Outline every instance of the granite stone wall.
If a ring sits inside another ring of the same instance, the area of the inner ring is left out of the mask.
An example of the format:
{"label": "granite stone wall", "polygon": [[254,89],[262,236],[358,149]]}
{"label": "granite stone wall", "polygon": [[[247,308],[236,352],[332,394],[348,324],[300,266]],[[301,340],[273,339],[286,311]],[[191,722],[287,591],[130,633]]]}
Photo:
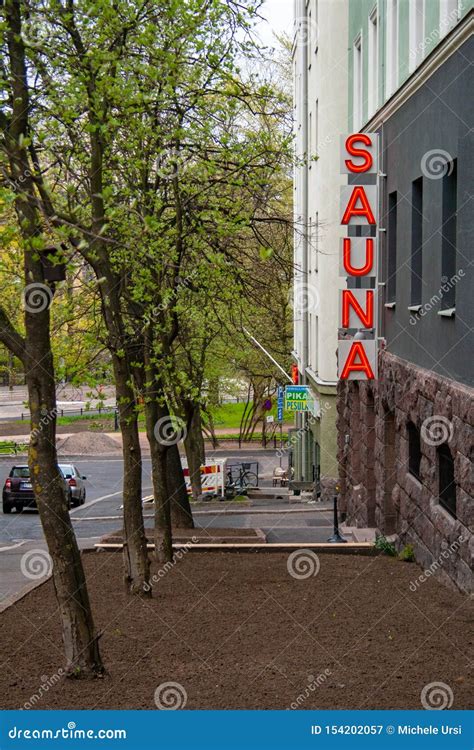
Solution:
{"label": "granite stone wall", "polygon": [[[340,508],[349,525],[375,527],[386,536],[395,534],[397,546],[413,545],[417,561],[427,572],[470,593],[473,589],[474,533],[474,389],[415,366],[383,350],[380,354],[378,381],[373,385],[363,382],[340,382],[338,389],[338,457],[340,469]],[[439,502],[439,449],[443,444],[448,447],[454,462],[454,476],[456,488],[456,519]],[[408,422],[414,425],[420,436],[421,457],[418,478],[409,471]]]}

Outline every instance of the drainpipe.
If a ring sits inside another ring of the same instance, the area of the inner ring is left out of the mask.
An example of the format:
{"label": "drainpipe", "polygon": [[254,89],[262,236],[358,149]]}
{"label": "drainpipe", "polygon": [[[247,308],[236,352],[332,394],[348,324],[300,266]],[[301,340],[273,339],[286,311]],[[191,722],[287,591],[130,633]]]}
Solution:
{"label": "drainpipe", "polygon": [[[308,145],[308,46],[306,33],[300,33],[302,76],[302,98],[301,131],[303,154],[306,161],[309,157]],[[303,169],[302,192],[302,278],[303,284],[308,285],[308,187],[308,164],[304,164]],[[307,384],[306,370],[308,365],[308,335],[309,331],[308,320],[309,312],[304,309],[303,314],[302,349],[301,358],[301,384]],[[302,431],[301,445],[302,478],[306,482],[306,432]],[[303,22],[306,30],[308,22],[306,4],[305,0],[300,1],[300,26]],[[306,415],[303,411],[299,417],[299,427],[304,429],[306,425]],[[301,298],[305,299],[306,295]]]}

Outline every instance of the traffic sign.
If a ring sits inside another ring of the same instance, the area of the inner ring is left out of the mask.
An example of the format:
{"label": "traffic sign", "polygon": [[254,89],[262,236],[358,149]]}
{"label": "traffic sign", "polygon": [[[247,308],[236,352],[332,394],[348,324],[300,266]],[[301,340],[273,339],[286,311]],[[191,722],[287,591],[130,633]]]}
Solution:
{"label": "traffic sign", "polygon": [[277,419],[280,423],[283,422],[284,397],[285,390],[283,386],[278,386],[277,393]]}

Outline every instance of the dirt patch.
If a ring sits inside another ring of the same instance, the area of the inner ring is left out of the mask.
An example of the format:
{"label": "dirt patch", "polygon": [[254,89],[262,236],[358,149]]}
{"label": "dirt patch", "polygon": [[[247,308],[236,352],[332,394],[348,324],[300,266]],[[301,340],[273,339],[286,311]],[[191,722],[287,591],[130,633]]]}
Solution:
{"label": "dirt patch", "polygon": [[[284,709],[297,706],[304,709],[421,708],[420,695],[426,684],[443,681],[453,693],[453,709],[466,709],[473,705],[473,682],[468,672],[469,650],[472,645],[472,604],[467,597],[445,588],[431,579],[412,592],[409,585],[420,573],[419,567],[384,557],[321,555],[319,574],[299,581],[288,574],[286,554],[209,554],[189,552],[158,580],[151,601],[131,601],[122,588],[121,557],[113,553],[87,554],[84,558],[96,625],[102,631],[101,650],[108,672],[106,679],[87,682],[67,680],[51,686],[33,706],[40,709],[121,709],[153,709],[155,689],[169,680],[183,686],[189,709],[248,708]],[[53,585],[49,581],[0,616],[3,659],[0,681],[3,708],[20,708],[38,692],[42,683],[64,665]]]}
{"label": "dirt patch", "polygon": [[63,456],[99,455],[122,454],[121,444],[108,435],[103,433],[85,432],[79,432],[59,441],[58,446],[58,455]]}

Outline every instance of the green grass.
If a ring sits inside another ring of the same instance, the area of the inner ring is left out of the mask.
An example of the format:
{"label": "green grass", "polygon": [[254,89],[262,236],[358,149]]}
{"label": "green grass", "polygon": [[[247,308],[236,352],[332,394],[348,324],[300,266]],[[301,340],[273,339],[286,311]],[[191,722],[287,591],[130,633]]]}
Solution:
{"label": "green grass", "polygon": [[[57,425],[66,425],[84,421],[107,421],[109,420],[113,422],[113,412],[103,412],[100,416],[98,413],[90,414],[62,416],[57,416]],[[14,424],[21,425],[27,425],[29,430],[29,419],[25,419],[23,420],[15,420]]]}
{"label": "green grass", "polygon": [[[243,403],[226,403],[214,409],[212,413],[213,415],[215,428],[239,428],[240,425],[245,404]],[[294,419],[294,415],[284,411],[284,423],[293,423]],[[276,422],[277,414],[276,402],[273,407],[268,413],[268,415],[273,415]]]}
{"label": "green grass", "polygon": [[[244,408],[244,403],[225,403],[213,410],[214,427],[220,429],[239,429]],[[105,411],[101,414],[95,413],[72,415],[58,416],[57,421],[58,425],[63,426],[83,422],[105,422],[111,424],[113,430],[113,411]],[[294,420],[294,415],[288,412],[284,412],[284,425],[292,424]],[[277,417],[276,402],[273,407],[267,414],[273,415],[275,422]],[[14,424],[29,425],[29,419],[23,420],[16,420]],[[144,418],[140,414],[139,423],[140,430],[144,430]],[[228,436],[235,438],[235,435]]]}

